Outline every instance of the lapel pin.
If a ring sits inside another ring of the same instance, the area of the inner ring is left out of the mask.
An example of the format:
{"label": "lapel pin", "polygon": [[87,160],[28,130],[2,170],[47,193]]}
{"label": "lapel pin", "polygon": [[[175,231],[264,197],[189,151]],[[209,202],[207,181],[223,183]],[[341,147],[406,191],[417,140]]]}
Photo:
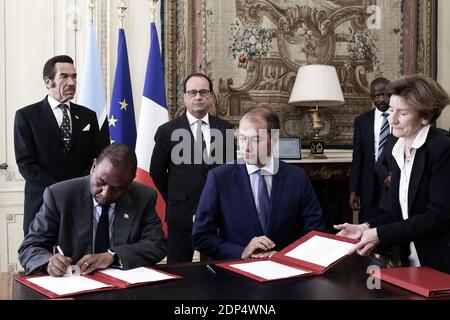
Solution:
{"label": "lapel pin", "polygon": [[129,215],[125,213],[123,216],[125,219],[129,219]]}

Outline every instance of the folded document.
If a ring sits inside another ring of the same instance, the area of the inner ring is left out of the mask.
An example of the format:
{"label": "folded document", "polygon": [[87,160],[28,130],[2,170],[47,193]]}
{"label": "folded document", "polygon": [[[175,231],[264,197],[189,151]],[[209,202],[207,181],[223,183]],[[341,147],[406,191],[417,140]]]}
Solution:
{"label": "folded document", "polygon": [[147,267],[134,268],[136,269],[124,270],[114,269],[110,268],[97,271],[90,275],[74,276],[53,277],[46,275],[38,275],[22,277],[16,280],[25,285],[51,298],[57,298],[91,292],[111,290],[121,289],[134,286],[174,279],[181,279],[182,277]]}
{"label": "folded document", "polygon": [[263,282],[303,276],[315,275],[322,274],[336,263],[345,257],[349,250],[359,241],[356,240],[316,231],[312,231],[285,248],[281,251],[274,254],[271,258],[265,259],[232,261],[224,263],[217,264],[217,266],[246,276],[258,281]]}

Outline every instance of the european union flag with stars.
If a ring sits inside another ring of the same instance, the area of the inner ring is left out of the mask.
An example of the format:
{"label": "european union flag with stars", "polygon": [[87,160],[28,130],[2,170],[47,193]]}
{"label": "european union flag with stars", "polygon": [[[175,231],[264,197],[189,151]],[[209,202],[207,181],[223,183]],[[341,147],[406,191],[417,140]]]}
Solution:
{"label": "european union flag with stars", "polygon": [[135,149],[136,139],[136,128],[134,108],[130,73],[126,41],[124,29],[120,28],[119,31],[117,64],[112,95],[110,111],[108,119],[111,143],[125,143],[133,150]]}

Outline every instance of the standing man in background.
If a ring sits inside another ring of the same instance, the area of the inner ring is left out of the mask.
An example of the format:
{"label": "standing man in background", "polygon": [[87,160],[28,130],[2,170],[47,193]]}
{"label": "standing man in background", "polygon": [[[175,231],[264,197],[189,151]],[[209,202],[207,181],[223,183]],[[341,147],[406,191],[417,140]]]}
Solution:
{"label": "standing man in background", "polygon": [[349,204],[353,211],[360,211],[360,218],[363,222],[369,219],[377,216],[379,200],[383,181],[379,182],[375,169],[375,164],[382,151],[388,135],[389,135],[389,125],[387,120],[389,104],[389,97],[386,92],[387,87],[389,80],[382,78],[378,78],[373,80],[370,86],[371,99],[375,107],[374,109],[356,118],[354,126],[353,156],[350,181],[350,190]]}
{"label": "standing man in background", "polygon": [[[226,152],[226,129],[232,130],[232,124],[208,114],[212,101],[213,88],[211,80],[205,75],[200,73],[194,73],[187,76],[184,82],[184,102],[187,110],[179,117],[160,126],[155,135],[155,143],[150,166],[150,173],[156,185],[166,202],[166,218],[168,229],[168,248],[167,263],[192,262],[193,252],[191,241],[193,218],[196,212],[199,199],[209,170],[218,165],[235,159],[234,145],[230,147],[232,152]],[[181,150],[181,154],[175,151],[183,141],[189,147]],[[218,141],[214,133],[220,133],[223,141]],[[199,147],[201,156],[196,156],[197,145]],[[175,153],[181,159],[174,159],[171,153]],[[213,161],[204,161],[209,157]],[[215,143],[218,148],[212,148]]]}
{"label": "standing man in background", "polygon": [[24,221],[23,226],[24,234],[27,235],[30,224],[43,202],[43,193],[46,187],[58,182],[88,174],[92,161],[110,141],[99,141],[99,130],[96,113],[89,109],[71,102],[76,92],[77,77],[72,58],[61,54],[50,59],[45,64],[43,70],[43,79],[49,95],[41,101],[20,109],[16,112],[14,124],[14,139],[15,155],[18,168],[25,181]]}

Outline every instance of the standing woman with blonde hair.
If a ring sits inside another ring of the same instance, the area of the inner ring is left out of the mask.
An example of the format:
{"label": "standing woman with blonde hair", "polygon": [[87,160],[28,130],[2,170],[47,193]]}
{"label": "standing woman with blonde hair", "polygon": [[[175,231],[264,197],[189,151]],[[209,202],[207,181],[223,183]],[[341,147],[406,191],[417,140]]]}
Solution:
{"label": "standing woman with blonde hair", "polygon": [[401,78],[391,83],[388,88],[390,95],[390,114],[388,119],[391,126],[393,135],[399,138],[394,147],[390,156],[393,164],[389,202],[381,211],[379,217],[360,225],[344,224],[335,226],[341,235],[361,240],[349,253],[356,251],[361,255],[369,254],[379,243],[387,246],[396,245],[403,265],[416,266],[427,266],[450,274],[450,138],[430,124],[438,118],[442,111],[450,102],[448,94],[432,79],[423,75],[413,75]]}

